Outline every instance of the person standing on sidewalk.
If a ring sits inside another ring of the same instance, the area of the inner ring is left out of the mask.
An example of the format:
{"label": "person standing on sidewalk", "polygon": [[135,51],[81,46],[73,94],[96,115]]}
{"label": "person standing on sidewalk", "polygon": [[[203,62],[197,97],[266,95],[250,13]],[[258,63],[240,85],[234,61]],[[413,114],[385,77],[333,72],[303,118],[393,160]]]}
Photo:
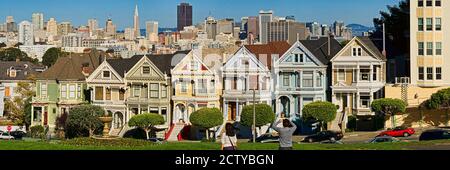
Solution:
{"label": "person standing on sidewalk", "polygon": [[235,130],[234,126],[230,123],[227,123],[225,126],[225,133],[223,134],[222,135],[221,141],[222,145],[222,150],[237,150],[237,139]]}
{"label": "person standing on sidewalk", "polygon": [[[271,128],[278,132],[279,134],[279,144],[280,142],[279,150],[292,150],[292,137],[297,127],[295,124],[288,119],[284,118],[280,119],[274,123],[273,123]],[[283,127],[278,127],[278,126],[281,122],[283,125]]]}

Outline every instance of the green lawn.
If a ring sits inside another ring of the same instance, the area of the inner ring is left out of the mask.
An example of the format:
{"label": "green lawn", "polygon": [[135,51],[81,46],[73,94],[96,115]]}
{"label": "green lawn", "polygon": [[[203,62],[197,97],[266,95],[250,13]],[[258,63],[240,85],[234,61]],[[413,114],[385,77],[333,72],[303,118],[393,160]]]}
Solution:
{"label": "green lawn", "polygon": [[[63,141],[53,141],[49,142],[43,141],[0,141],[0,150],[220,150],[220,144],[218,143],[184,142],[176,142],[172,143],[156,144],[144,141],[134,140],[117,140],[114,142],[106,142],[89,139],[85,139],[78,141],[71,140]],[[415,142],[386,143],[382,144],[344,144],[340,145],[324,144],[294,144],[294,150],[408,150],[420,147],[432,148],[432,147],[437,146],[448,145],[450,150],[450,140],[443,141]],[[278,150],[278,144],[263,144],[242,143],[238,144],[239,150]]]}

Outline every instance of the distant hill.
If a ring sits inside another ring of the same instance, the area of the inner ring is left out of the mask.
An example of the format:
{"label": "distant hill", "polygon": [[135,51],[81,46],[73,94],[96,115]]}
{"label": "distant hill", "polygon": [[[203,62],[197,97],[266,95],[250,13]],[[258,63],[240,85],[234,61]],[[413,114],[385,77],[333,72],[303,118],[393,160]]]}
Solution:
{"label": "distant hill", "polygon": [[345,27],[347,27],[352,29],[352,32],[354,36],[362,36],[364,32],[367,32],[375,30],[375,28],[373,27],[369,27],[359,24],[350,24]]}

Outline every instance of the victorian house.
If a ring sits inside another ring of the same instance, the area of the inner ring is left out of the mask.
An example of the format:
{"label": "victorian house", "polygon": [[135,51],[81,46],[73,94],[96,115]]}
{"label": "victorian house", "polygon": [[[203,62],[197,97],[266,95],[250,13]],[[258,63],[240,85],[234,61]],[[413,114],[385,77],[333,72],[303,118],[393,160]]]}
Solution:
{"label": "victorian house", "polygon": [[[244,106],[251,104],[254,102],[267,104],[273,106],[272,92],[273,92],[271,68],[272,68],[272,61],[274,57],[278,57],[284,54],[291,46],[286,42],[272,42],[265,45],[249,45],[241,47],[224,65],[222,68],[222,75],[224,87],[223,92],[223,108],[224,120],[228,122],[240,121],[241,112]],[[255,93],[255,102],[253,96]]]}
{"label": "victorian house", "polygon": [[36,88],[35,86],[36,95],[32,99],[32,113],[31,118],[32,126],[37,125],[48,125],[53,132],[56,119],[62,114],[69,113],[70,109],[81,104],[88,103],[90,98],[87,92],[86,78],[97,68],[105,56],[99,53],[82,53],[78,54],[72,54],[68,56],[59,58],[54,65],[47,70],[36,77]]}
{"label": "victorian house", "polygon": [[[334,38],[329,37],[325,37],[317,40],[302,40],[295,43],[283,54],[278,58],[274,58],[273,74],[274,90],[273,97],[275,100],[275,113],[280,117],[282,112],[286,118],[290,118],[301,125],[302,125],[304,121],[300,121],[303,107],[309,103],[316,101],[327,101],[328,81],[328,76],[327,71],[330,58],[340,51],[342,47]],[[298,131],[303,132],[308,131],[310,126],[305,124],[305,126],[299,126]]]}
{"label": "victorian house", "polygon": [[356,116],[360,119],[369,118],[375,114],[375,113],[371,111],[371,102],[384,96],[384,88],[386,80],[386,58],[369,37],[354,37],[345,47],[331,59],[332,67],[332,80],[331,84],[332,94],[332,102],[339,106],[338,113],[335,121],[332,122],[331,129],[344,130],[346,126],[348,116]]}

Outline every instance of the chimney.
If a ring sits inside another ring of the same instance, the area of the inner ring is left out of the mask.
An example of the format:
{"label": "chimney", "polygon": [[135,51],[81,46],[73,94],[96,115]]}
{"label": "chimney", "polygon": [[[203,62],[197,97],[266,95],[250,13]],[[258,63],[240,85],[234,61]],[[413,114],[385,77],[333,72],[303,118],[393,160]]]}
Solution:
{"label": "chimney", "polygon": [[331,55],[331,34],[328,34],[328,44],[327,42],[328,48],[327,49],[328,57],[332,56]]}

